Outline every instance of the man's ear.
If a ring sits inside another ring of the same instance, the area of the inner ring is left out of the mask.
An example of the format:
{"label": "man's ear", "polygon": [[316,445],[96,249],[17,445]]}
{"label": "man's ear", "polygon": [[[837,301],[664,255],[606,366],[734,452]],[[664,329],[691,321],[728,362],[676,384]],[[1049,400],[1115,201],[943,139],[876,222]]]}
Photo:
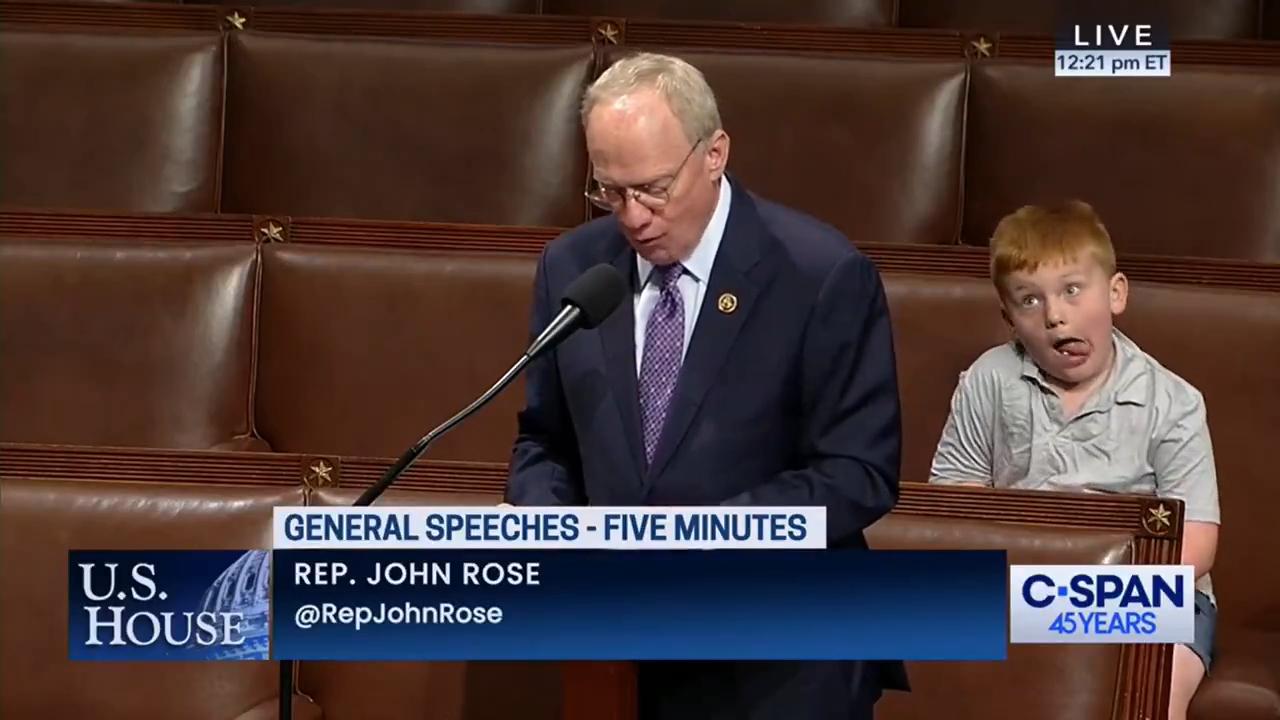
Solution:
{"label": "man's ear", "polygon": [[1129,287],[1127,278],[1123,273],[1117,272],[1112,277],[1109,284],[1109,300],[1111,311],[1113,315],[1119,315],[1123,313],[1127,306],[1127,300]]}
{"label": "man's ear", "polygon": [[715,132],[707,142],[707,150],[705,159],[706,169],[711,180],[716,181],[722,177],[727,167],[730,148],[730,139],[728,133],[721,129]]}

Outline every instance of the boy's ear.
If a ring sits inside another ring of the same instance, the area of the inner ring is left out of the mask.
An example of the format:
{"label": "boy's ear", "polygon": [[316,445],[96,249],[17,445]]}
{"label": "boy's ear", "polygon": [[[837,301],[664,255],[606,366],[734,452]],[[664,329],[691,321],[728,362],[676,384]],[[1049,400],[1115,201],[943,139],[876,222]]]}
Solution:
{"label": "boy's ear", "polygon": [[1128,288],[1129,290],[1127,277],[1123,273],[1117,272],[1111,277],[1109,288],[1109,298],[1111,311],[1113,315],[1119,315],[1123,313],[1127,306]]}

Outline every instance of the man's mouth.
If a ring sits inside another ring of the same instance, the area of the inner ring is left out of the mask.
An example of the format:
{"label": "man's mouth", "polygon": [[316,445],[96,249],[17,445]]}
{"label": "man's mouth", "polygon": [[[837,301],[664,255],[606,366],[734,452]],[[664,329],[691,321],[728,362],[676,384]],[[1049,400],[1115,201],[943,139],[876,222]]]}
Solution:
{"label": "man's mouth", "polygon": [[1064,357],[1079,357],[1087,355],[1089,350],[1088,343],[1082,339],[1074,337],[1065,337],[1055,340],[1052,344],[1053,349]]}

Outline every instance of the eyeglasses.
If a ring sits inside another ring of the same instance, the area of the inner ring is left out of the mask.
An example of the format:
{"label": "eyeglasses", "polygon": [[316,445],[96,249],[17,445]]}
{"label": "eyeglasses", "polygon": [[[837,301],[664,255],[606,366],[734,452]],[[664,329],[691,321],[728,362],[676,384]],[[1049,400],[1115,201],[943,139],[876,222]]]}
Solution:
{"label": "eyeglasses", "polygon": [[653,211],[663,207],[669,202],[672,189],[687,162],[702,140],[695,142],[674,172],[658,181],[635,187],[608,185],[595,180],[592,189],[585,193],[587,198],[596,206],[609,211],[616,211],[622,208],[629,197]]}

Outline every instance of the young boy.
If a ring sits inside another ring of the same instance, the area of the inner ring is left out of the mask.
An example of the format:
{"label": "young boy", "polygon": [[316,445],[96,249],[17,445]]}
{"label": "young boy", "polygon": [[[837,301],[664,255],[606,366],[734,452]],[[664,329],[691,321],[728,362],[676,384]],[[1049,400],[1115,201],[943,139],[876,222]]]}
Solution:
{"label": "young boy", "polygon": [[1209,575],[1215,555],[1220,518],[1214,459],[1202,396],[1196,388],[1164,367],[1113,326],[1113,317],[1125,310],[1128,287],[1126,276],[1118,272],[1110,236],[1090,205],[1076,201],[1053,207],[1026,206],[1001,220],[990,242],[992,274],[1003,316],[1012,329],[1013,340],[984,352],[960,377],[932,465],[930,482],[1065,491],[1136,493],[1181,499],[1186,503],[1182,563],[1194,565],[1197,579],[1195,643],[1175,647],[1170,718],[1182,720],[1201,679],[1211,666],[1216,606]]}

